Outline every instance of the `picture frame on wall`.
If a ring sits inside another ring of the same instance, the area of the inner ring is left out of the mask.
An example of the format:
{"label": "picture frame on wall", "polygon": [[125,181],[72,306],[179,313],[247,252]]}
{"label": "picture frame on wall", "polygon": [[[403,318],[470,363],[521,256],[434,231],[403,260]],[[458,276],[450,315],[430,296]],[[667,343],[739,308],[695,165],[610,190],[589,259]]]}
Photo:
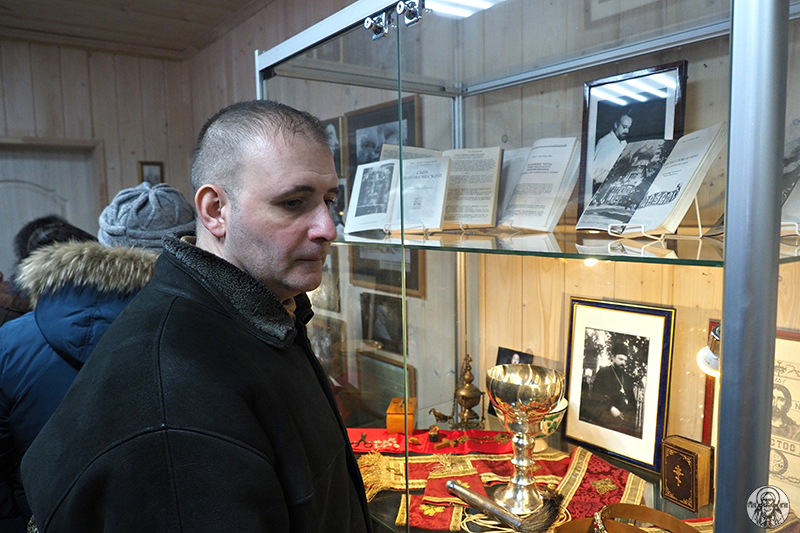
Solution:
{"label": "picture frame on wall", "polygon": [[398,106],[396,100],[349,112],[344,115],[344,126],[347,138],[347,170],[348,192],[352,190],[353,181],[358,165],[378,161],[384,143],[408,146],[420,146],[422,142],[421,115],[421,101],[419,95],[404,97],[401,102],[401,119],[398,123]]}
{"label": "picture frame on wall", "polygon": [[156,185],[160,183],[164,183],[164,162],[148,161],[139,161],[138,167],[139,169],[139,173],[140,183],[147,182],[152,185]]}
{"label": "picture frame on wall", "polygon": [[361,313],[362,339],[379,349],[398,354],[402,354],[403,338],[402,318],[403,320],[402,300],[398,297],[379,294],[371,292],[364,292],[360,294]]}
{"label": "picture frame on wall", "polygon": [[322,268],[322,280],[319,286],[308,294],[314,308],[318,308],[337,313],[341,312],[340,280],[339,253],[340,251],[338,246],[331,246],[328,254]]}
{"label": "picture frame on wall", "polygon": [[416,369],[408,363],[405,371],[402,361],[374,352],[359,349],[356,354],[357,381],[363,403],[367,409],[382,418],[386,418],[386,410],[389,406],[393,398],[404,397],[404,387],[408,388],[408,397],[417,397],[417,384]]}
{"label": "picture frame on wall", "polygon": [[322,120],[321,123],[328,134],[329,145],[333,155],[337,173],[340,178],[344,178],[346,169],[343,165],[347,160],[347,144],[342,142],[346,135],[345,130],[344,117],[336,117],[330,119]]}
{"label": "picture frame on wall", "polygon": [[613,166],[627,142],[661,139],[677,139],[683,135],[685,114],[685,99],[688,61],[682,60],[587,82],[584,85],[584,97],[580,171],[579,180],[579,215],[581,214]]}
{"label": "picture frame on wall", "polygon": [[661,444],[664,436],[676,310],[670,308],[577,298],[572,298],[569,354],[567,372],[567,394],[569,405],[565,419],[565,436],[591,449],[602,451],[647,470],[660,472]]}
{"label": "picture frame on wall", "polygon": [[347,323],[337,318],[316,313],[307,326],[307,332],[311,346],[325,373],[338,381],[346,382],[348,366],[346,344],[347,346]]}
{"label": "picture frame on wall", "polygon": [[357,286],[401,295],[402,287],[403,252],[405,254],[406,286],[406,296],[425,298],[425,251],[413,248],[402,248],[391,246],[349,246],[350,284]]}

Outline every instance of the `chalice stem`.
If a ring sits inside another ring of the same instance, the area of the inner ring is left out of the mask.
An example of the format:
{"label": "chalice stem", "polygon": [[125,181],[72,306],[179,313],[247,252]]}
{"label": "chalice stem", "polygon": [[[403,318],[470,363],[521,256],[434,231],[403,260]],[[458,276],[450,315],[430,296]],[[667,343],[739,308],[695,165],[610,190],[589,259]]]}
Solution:
{"label": "chalice stem", "polygon": [[534,439],[526,433],[514,433],[511,441],[513,453],[511,461],[515,468],[515,472],[509,484],[495,492],[495,501],[513,513],[518,514],[526,514],[534,512],[543,507],[543,499],[537,487],[533,473],[535,462],[533,457]]}

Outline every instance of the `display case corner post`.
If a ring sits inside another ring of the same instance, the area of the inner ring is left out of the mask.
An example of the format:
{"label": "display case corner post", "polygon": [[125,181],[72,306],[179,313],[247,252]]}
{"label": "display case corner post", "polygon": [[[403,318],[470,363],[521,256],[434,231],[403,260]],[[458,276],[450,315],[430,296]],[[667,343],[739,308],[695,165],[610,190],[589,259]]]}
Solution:
{"label": "display case corner post", "polygon": [[[779,244],[780,182],[771,178],[782,173],[788,43],[788,2],[781,0],[758,2],[736,0],[732,3],[728,178],[726,212],[724,301],[722,323],[722,355],[720,405],[717,476],[715,531],[762,531],[748,516],[748,502],[754,492],[769,482],[770,426],[776,321]],[[758,144],[746,139],[760,139]]]}

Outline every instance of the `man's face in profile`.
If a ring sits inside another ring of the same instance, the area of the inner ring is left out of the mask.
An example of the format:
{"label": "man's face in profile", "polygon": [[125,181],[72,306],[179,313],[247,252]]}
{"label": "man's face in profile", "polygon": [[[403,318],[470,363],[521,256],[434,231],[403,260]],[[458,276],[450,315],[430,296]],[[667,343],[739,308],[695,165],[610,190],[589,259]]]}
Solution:
{"label": "man's face in profile", "polygon": [[627,360],[627,355],[623,353],[619,353],[613,356],[612,362],[616,368],[622,368],[624,367]]}
{"label": "man's face in profile", "polygon": [[619,120],[615,122],[614,127],[614,132],[616,136],[620,141],[626,139],[632,124],[632,118],[624,114]]}

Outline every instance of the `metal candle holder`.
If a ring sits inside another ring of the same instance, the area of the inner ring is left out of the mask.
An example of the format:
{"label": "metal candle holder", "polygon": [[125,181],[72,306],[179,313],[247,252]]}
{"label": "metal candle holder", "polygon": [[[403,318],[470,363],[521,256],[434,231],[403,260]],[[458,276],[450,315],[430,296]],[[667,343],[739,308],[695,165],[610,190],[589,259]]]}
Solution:
{"label": "metal candle holder", "polygon": [[543,506],[543,499],[537,487],[533,473],[535,462],[533,456],[535,437],[543,432],[542,421],[562,400],[565,390],[565,377],[561,372],[538,366],[522,364],[497,365],[487,370],[486,383],[489,398],[496,409],[503,413],[505,428],[513,434],[512,440],[513,456],[511,461],[515,468],[515,472],[510,483],[494,492],[495,501],[514,514],[528,514],[541,510]]}

